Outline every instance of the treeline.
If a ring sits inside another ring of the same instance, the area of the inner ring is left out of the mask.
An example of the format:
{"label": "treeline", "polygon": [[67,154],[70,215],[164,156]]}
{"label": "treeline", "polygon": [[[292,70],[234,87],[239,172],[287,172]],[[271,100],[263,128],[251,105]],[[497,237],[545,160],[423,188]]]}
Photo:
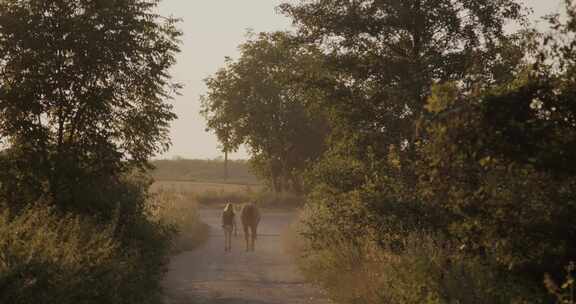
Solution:
{"label": "treeline", "polygon": [[227,169],[223,160],[178,159],[166,160],[155,160],[150,162],[153,168],[150,172],[151,176],[156,180],[161,181],[190,181],[203,182],[224,183],[247,184],[259,184],[260,182],[256,175],[252,173],[252,169],[248,161],[244,160],[228,160]]}
{"label": "treeline", "polygon": [[158,206],[153,206],[148,191],[151,181],[143,172],[149,168],[149,159],[169,146],[169,122],[176,118],[168,101],[180,86],[171,80],[168,72],[175,62],[181,34],[176,27],[177,20],[156,15],[158,1],[142,0],[94,1],[90,0],[9,0],[0,2],[0,136],[2,148],[0,155],[0,303],[22,304],[43,303],[162,303],[160,285],[175,228],[154,215]]}
{"label": "treeline", "polygon": [[281,5],[279,9],[293,20],[296,32],[259,33],[240,46],[241,58],[227,61],[223,68],[206,81],[209,91],[203,98],[203,113],[226,149],[233,150],[243,143],[249,147],[258,172],[278,190],[293,189],[307,194],[307,205],[300,229],[305,251],[299,263],[309,278],[323,285],[338,302],[347,303],[573,303],[573,262],[576,258],[576,166],[576,10],[573,1],[566,0],[566,19],[549,15],[550,33],[540,33],[530,25],[526,8],[516,0],[460,0],[358,1],[302,0]]}

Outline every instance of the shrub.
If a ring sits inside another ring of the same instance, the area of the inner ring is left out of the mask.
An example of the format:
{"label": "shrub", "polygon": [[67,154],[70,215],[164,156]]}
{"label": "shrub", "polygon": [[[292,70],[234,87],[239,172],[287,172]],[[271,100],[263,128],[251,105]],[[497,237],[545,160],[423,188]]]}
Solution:
{"label": "shrub", "polygon": [[113,236],[113,227],[97,225],[94,221],[76,216],[56,214],[53,209],[45,207],[30,207],[21,214],[14,217],[4,211],[0,217],[0,303],[119,303],[123,302],[121,295],[134,278],[136,264],[134,258],[122,250],[121,245]]}
{"label": "shrub", "polygon": [[[544,303],[538,285],[534,286],[522,279],[510,275],[485,260],[467,255],[441,238],[422,233],[410,233],[394,248],[384,248],[368,234],[353,240],[338,234],[326,234],[323,248],[313,247],[307,239],[300,237],[295,243],[292,239],[292,245],[297,244],[298,248],[291,250],[299,253],[297,260],[301,270],[308,279],[324,288],[336,303],[360,303],[365,304],[388,303],[392,304],[455,303]],[[299,227],[301,234],[309,229],[303,222]]]}
{"label": "shrub", "polygon": [[[0,303],[140,303],[161,303],[161,283],[169,257],[170,243],[175,229],[163,219],[151,217],[148,194],[142,190],[148,183],[143,179],[132,176],[104,186],[111,191],[99,195],[99,199],[105,197],[116,207],[110,219],[65,212],[44,202],[23,209],[17,212],[4,208],[0,220]],[[87,201],[96,199],[90,196]]]}

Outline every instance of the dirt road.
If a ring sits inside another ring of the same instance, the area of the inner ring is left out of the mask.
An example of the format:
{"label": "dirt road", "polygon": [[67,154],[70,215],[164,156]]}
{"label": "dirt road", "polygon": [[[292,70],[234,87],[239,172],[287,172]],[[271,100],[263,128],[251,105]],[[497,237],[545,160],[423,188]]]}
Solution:
{"label": "dirt road", "polygon": [[164,285],[166,296],[166,304],[296,304],[306,303],[323,304],[330,302],[323,298],[318,290],[305,283],[302,278],[297,272],[291,257],[284,252],[281,234],[287,229],[293,218],[292,214],[280,211],[263,211],[263,218],[259,228],[259,238],[256,243],[256,252],[245,252],[242,233],[233,240],[233,246],[231,254],[224,252],[224,236],[220,226],[220,210],[202,210],[201,215],[204,222],[210,225],[210,237],[206,244],[192,252],[186,252],[172,258]]}

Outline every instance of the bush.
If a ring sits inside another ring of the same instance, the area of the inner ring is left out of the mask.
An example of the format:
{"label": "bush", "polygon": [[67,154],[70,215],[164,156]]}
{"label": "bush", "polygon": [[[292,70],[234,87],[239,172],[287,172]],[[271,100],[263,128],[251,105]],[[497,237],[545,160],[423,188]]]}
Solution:
{"label": "bush", "polygon": [[[300,267],[307,279],[323,287],[336,303],[360,303],[365,304],[388,303],[392,304],[455,303],[545,303],[542,299],[539,288],[519,278],[510,276],[485,260],[469,256],[443,239],[423,233],[411,233],[393,248],[384,248],[369,235],[364,235],[353,240],[338,234],[325,234],[323,248],[318,248],[302,237],[291,243],[300,247],[291,251],[300,253],[297,260]],[[303,222],[299,224],[300,233],[306,233],[309,227]],[[304,219],[311,214],[307,210]]]}
{"label": "bush", "polygon": [[[564,265],[576,257],[575,227],[573,217],[576,207],[576,176],[573,169],[575,133],[572,111],[552,110],[569,104],[575,94],[573,83],[570,89],[534,82],[519,81],[520,87],[501,88],[463,101],[460,110],[438,118],[426,124],[425,136],[404,151],[392,145],[387,151],[367,151],[359,156],[335,149],[317,164],[310,174],[312,190],[307,200],[310,215],[305,218],[302,232],[307,244],[307,256],[302,266],[311,277],[327,286],[333,295],[345,303],[403,303],[459,301],[463,303],[507,303],[515,301],[544,302],[545,294],[543,279],[548,274],[547,286],[561,302],[566,300],[568,291],[551,283],[558,281]],[[353,283],[358,281],[375,283],[374,290],[383,290],[384,295],[376,300],[366,300],[372,289],[358,291]],[[535,101],[544,102],[550,111],[543,114],[530,105]],[[390,282],[380,281],[381,275],[371,273],[381,265]],[[432,240],[428,246],[410,240],[422,235]],[[367,274],[354,265],[370,265]],[[341,269],[349,269],[350,278],[337,272]],[[449,240],[449,246],[437,241],[438,237]],[[472,298],[457,294],[460,290],[469,294]],[[451,262],[449,267],[442,260]]]}
{"label": "bush", "polygon": [[113,183],[100,185],[101,189],[110,190],[96,197],[88,197],[86,201],[107,199],[115,208],[110,219],[105,219],[99,214],[93,218],[84,214],[70,213],[57,208],[57,204],[42,202],[14,212],[5,207],[0,219],[0,303],[129,303],[161,303],[161,292],[160,283],[164,275],[169,255],[170,243],[175,231],[174,227],[162,219],[151,217],[150,199],[144,190],[148,181],[137,176],[130,176]]}
{"label": "bush", "polygon": [[126,288],[133,284],[138,271],[135,257],[122,250],[121,245],[113,236],[114,227],[97,225],[94,221],[76,216],[57,214],[49,207],[30,207],[18,216],[12,217],[5,211],[0,217],[0,303],[7,303],[137,303],[123,301],[121,294],[126,292]]}

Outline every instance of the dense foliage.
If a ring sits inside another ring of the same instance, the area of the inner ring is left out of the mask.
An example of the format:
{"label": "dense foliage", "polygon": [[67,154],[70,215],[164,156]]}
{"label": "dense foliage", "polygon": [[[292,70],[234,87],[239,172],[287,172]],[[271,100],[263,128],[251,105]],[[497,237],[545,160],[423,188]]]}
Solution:
{"label": "dense foliage", "polygon": [[175,62],[180,33],[175,27],[177,20],[156,15],[159,0],[9,0],[0,2],[0,137],[2,146],[0,160],[0,301],[8,303],[158,303],[160,299],[160,282],[166,261],[172,229],[167,225],[151,220],[148,190],[151,181],[135,172],[148,167],[148,159],[169,146],[168,126],[175,116],[168,101],[180,85],[172,82],[168,72]]}
{"label": "dense foliage", "polygon": [[281,10],[294,19],[300,35],[319,44],[326,51],[330,67],[338,75],[336,83],[329,83],[326,102],[337,114],[337,143],[343,137],[361,148],[352,152],[365,159],[368,146],[380,155],[386,153],[391,145],[408,145],[417,135],[415,121],[425,114],[424,107],[432,86],[435,82],[458,81],[467,90],[480,83],[487,85],[508,78],[521,55],[512,55],[517,37],[504,33],[504,25],[511,22],[519,23],[524,20],[521,6],[512,0],[498,0],[468,1],[464,0],[350,1],[311,0],[282,5]]}
{"label": "dense foliage", "polygon": [[80,206],[78,202],[83,191],[130,170],[132,166],[145,167],[148,158],[163,150],[169,142],[168,123],[175,118],[171,105],[165,102],[179,85],[171,82],[168,71],[175,62],[180,32],[174,27],[176,20],[162,18],[154,13],[158,0],[120,1],[30,1],[3,1],[0,5],[0,79],[2,86],[0,93],[0,135],[6,148],[1,156],[2,182],[1,196],[11,207],[22,206],[40,197],[51,199],[63,209],[100,208],[95,204]]}
{"label": "dense foliage", "polygon": [[2,255],[0,259],[0,302],[18,304],[47,303],[148,303],[153,304],[162,303],[162,295],[158,285],[164,274],[166,259],[170,251],[170,240],[173,234],[172,229],[162,223],[143,218],[139,220],[131,230],[132,237],[120,239],[115,235],[118,228],[114,223],[103,225],[92,219],[76,215],[63,215],[48,207],[39,204],[26,208],[16,216],[10,216],[7,212],[3,212],[0,218],[0,248]]}
{"label": "dense foliage", "polygon": [[235,150],[242,144],[246,144],[252,152],[252,164],[258,174],[269,182],[275,191],[280,192],[287,190],[301,192],[302,188],[301,174],[325,149],[324,139],[327,131],[324,115],[313,106],[321,96],[321,92],[310,85],[315,79],[322,63],[319,50],[312,45],[303,44],[287,33],[278,32],[267,34],[263,33],[245,43],[240,48],[242,57],[237,61],[228,60],[227,65],[212,77],[207,79],[208,93],[203,98],[203,113],[208,122],[208,128],[214,131],[226,150]]}
{"label": "dense foliage", "polygon": [[[547,289],[558,299],[569,299],[565,291],[571,287],[574,267],[569,268],[567,284],[554,283],[565,277],[565,266],[576,259],[576,226],[573,221],[576,205],[575,155],[576,151],[576,74],[576,14],[573,1],[566,0],[567,18],[549,17],[553,30],[552,34],[542,34],[531,28],[525,15],[527,10],[515,0],[464,0],[354,1],[302,0],[281,5],[281,10],[293,19],[298,43],[307,48],[314,46],[323,53],[314,57],[317,61],[314,78],[301,77],[278,83],[307,87],[316,97],[303,105],[310,110],[321,111],[328,127],[323,137],[328,146],[304,171],[308,198],[305,216],[300,227],[306,253],[300,258],[301,266],[310,278],[325,286],[337,300],[348,303],[541,303],[548,302]],[[238,100],[246,97],[248,75],[237,74],[234,78]],[[263,59],[252,74],[270,69]],[[520,25],[521,30],[510,34],[510,24]],[[356,281],[371,282],[365,287],[355,286]]]}

